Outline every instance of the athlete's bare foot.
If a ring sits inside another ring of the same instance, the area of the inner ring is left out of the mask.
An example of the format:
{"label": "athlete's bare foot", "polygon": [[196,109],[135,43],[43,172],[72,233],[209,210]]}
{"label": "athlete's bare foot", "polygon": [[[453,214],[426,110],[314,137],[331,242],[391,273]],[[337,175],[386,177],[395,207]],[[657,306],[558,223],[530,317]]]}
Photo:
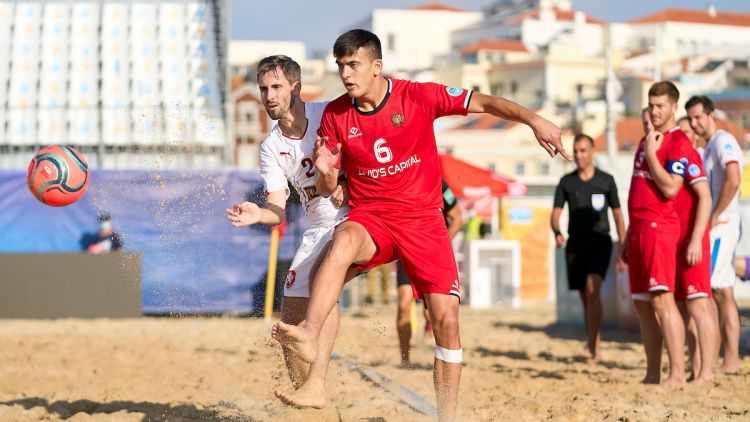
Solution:
{"label": "athlete's bare foot", "polygon": [[739,375],[740,371],[739,364],[731,365],[726,365],[726,364],[721,367],[720,372],[724,374],[725,375]]}
{"label": "athlete's bare foot", "polygon": [[682,377],[670,377],[664,380],[661,384],[661,385],[668,386],[684,386],[686,383],[684,376]]}
{"label": "athlete's bare foot", "polygon": [[285,404],[299,408],[309,408],[322,409],[326,407],[325,389],[323,383],[307,382],[298,389],[292,392],[288,393],[278,390],[274,391],[275,396],[281,400]]}
{"label": "athlete's bare foot", "polygon": [[296,355],[305,362],[312,363],[316,356],[316,352],[317,348],[316,339],[302,327],[288,324],[280,321],[273,326],[272,333],[272,337],[285,347],[292,353]]}
{"label": "athlete's bare foot", "polygon": [[692,380],[693,384],[700,385],[709,382],[713,380],[713,375],[702,375],[702,374],[697,377],[696,377]]}

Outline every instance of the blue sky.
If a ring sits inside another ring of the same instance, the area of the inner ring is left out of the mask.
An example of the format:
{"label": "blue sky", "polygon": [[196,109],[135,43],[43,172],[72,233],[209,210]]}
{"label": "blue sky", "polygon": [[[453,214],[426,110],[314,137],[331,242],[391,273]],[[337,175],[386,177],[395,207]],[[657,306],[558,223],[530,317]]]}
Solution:
{"label": "blue sky", "polygon": [[[231,0],[231,39],[278,40],[306,41],[309,56],[313,51],[327,49],[344,28],[348,27],[364,19],[374,7],[375,2],[379,8],[402,8],[431,2],[428,0],[380,0],[376,2],[357,0],[330,0],[322,1],[300,0],[277,0],[273,2],[261,2],[253,0]],[[573,8],[606,21],[626,21],[668,7],[705,9],[710,2],[720,11],[733,11],[750,13],[750,0],[683,0],[679,1],[631,0],[626,1],[610,0],[573,0]],[[443,0],[444,3],[470,10],[479,10],[484,6],[491,4],[493,0]]]}

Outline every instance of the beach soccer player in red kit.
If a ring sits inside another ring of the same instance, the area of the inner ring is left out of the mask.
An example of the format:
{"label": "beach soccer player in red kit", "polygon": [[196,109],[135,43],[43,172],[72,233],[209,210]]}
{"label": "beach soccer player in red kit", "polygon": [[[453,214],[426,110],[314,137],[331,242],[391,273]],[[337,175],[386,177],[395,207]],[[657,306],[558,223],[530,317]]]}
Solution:
{"label": "beach soccer player in red kit", "polygon": [[[458,322],[460,286],[449,236],[442,214],[441,173],[433,126],[434,119],[442,116],[486,113],[528,125],[543,148],[553,157],[559,152],[570,160],[560,141],[561,130],[557,126],[525,108],[508,100],[434,83],[420,83],[384,77],[380,42],[376,35],[364,30],[350,30],[336,40],[333,50],[340,77],[348,93],[329,103],[323,115],[315,157],[320,193],[330,192],[334,188],[342,169],[348,181],[351,211],[345,222],[337,227],[332,245],[316,276],[305,322],[296,326],[278,322],[271,331],[274,338],[307,361],[314,359],[317,339],[326,316],[334,308],[343,288],[345,273],[351,264],[362,271],[397,259],[403,264],[416,296],[424,299],[431,318],[436,342],[433,379],[437,398],[439,420],[454,420],[456,411],[462,359]],[[302,408],[325,393],[323,380],[309,378],[299,389],[290,393],[277,391],[276,395],[286,403]]]}

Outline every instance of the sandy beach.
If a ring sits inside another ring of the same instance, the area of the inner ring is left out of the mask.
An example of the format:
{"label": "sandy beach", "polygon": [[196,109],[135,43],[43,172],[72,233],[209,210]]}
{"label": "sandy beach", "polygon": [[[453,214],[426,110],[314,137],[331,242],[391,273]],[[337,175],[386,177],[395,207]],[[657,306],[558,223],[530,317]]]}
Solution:
{"label": "sandy beach", "polygon": [[[0,421],[56,420],[85,421],[286,421],[415,421],[432,420],[401,401],[396,395],[362,378],[349,364],[391,379],[390,386],[405,386],[434,406],[432,386],[432,342],[415,336],[412,369],[399,369],[394,306],[375,305],[344,316],[335,352],[341,357],[331,363],[328,380],[328,408],[322,411],[289,409],[273,398],[273,388],[290,386],[283,368],[279,347],[270,338],[271,321],[239,318],[145,318],[121,320],[0,320]],[[713,383],[675,388],[639,385],[646,365],[637,333],[604,330],[602,359],[593,363],[580,357],[582,334],[578,328],[556,326],[553,305],[537,305],[518,310],[477,311],[461,307],[461,325],[465,364],[461,383],[460,410],[461,420],[492,421],[572,420],[655,421],[750,420],[750,357],[744,356],[740,376],[718,375]],[[750,313],[745,303],[742,323],[747,326]]]}

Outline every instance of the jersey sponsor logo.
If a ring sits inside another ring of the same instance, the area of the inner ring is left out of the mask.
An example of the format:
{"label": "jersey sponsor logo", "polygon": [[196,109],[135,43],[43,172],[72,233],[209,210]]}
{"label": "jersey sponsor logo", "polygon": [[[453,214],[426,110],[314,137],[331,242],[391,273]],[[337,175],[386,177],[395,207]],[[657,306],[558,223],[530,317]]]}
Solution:
{"label": "jersey sponsor logo", "polygon": [[404,122],[404,116],[402,112],[394,112],[391,117],[392,124],[396,127],[401,127]]}
{"label": "jersey sponsor logo", "polygon": [[282,156],[282,157],[286,155],[287,156],[292,157],[292,153],[291,155],[292,149],[288,149],[290,150],[288,152],[282,151],[279,152],[280,156]]}
{"label": "jersey sponsor logo", "polygon": [[446,87],[447,92],[450,96],[457,97],[461,95],[464,91],[464,89],[460,88],[450,87]]}
{"label": "jersey sponsor logo", "polygon": [[596,211],[600,211],[604,208],[605,204],[605,195],[600,193],[596,193],[591,195],[591,202],[592,206]]}
{"label": "jersey sponsor logo", "polygon": [[357,137],[362,136],[362,133],[357,127],[353,127],[349,130],[349,134],[347,138],[349,139]]}
{"label": "jersey sponsor logo", "polygon": [[421,162],[421,161],[416,154],[399,163],[385,167],[369,169],[358,169],[358,175],[365,176],[375,179],[397,174],[403,172],[407,169]]}
{"label": "jersey sponsor logo", "polygon": [[693,177],[697,177],[700,173],[700,168],[695,164],[691,164],[688,168],[688,173]]}
{"label": "jersey sponsor logo", "polygon": [[733,150],[733,146],[730,144],[728,143],[723,145],[725,146],[723,147],[725,151],[731,151]]}
{"label": "jersey sponsor logo", "polygon": [[286,288],[288,289],[292,287],[296,280],[296,272],[293,270],[289,270],[287,274],[286,280],[285,283]]}

